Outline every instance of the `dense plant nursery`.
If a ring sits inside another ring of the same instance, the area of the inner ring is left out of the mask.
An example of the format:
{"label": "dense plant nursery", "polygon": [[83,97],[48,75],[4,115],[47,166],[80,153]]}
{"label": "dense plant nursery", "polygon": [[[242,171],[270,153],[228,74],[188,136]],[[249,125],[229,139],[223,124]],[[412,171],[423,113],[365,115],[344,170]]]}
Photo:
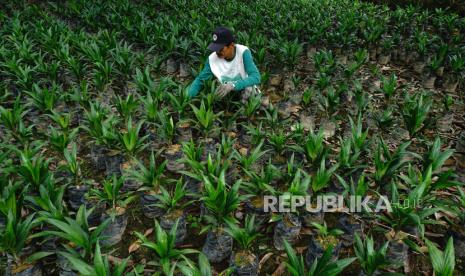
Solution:
{"label": "dense plant nursery", "polygon": [[248,275],[330,276],[335,275],[465,275],[465,9],[456,8],[463,1],[453,1],[455,6],[416,0],[399,6],[394,1],[310,0],[205,1],[201,0],[71,0],[63,1],[5,0],[0,2],[0,275],[118,276],[123,275]]}

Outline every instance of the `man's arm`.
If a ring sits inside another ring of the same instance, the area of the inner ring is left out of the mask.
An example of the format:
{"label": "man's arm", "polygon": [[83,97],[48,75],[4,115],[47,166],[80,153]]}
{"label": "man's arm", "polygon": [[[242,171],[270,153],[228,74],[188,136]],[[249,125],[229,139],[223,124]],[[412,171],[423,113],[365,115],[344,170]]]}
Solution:
{"label": "man's arm", "polygon": [[207,58],[205,65],[203,69],[200,73],[195,79],[191,85],[189,89],[188,96],[192,97],[196,96],[202,88],[205,81],[209,79],[213,76],[209,63],[209,59]]}
{"label": "man's arm", "polygon": [[243,59],[245,70],[247,73],[248,77],[244,79],[234,82],[234,86],[235,86],[234,90],[237,91],[241,90],[247,87],[260,84],[261,77],[259,72],[254,62],[251,53],[252,52],[248,49],[244,51],[243,55]]}

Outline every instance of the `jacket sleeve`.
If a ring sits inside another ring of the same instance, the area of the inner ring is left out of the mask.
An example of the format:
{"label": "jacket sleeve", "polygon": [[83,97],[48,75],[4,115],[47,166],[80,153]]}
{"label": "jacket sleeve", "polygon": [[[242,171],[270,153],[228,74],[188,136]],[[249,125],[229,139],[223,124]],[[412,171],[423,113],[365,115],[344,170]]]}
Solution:
{"label": "jacket sleeve", "polygon": [[242,90],[247,87],[260,84],[261,78],[260,74],[254,62],[252,57],[251,52],[248,48],[247,50],[245,50],[243,54],[243,58],[245,70],[248,76],[247,78],[237,81],[234,83],[236,92],[237,91]]}
{"label": "jacket sleeve", "polygon": [[189,89],[188,96],[192,97],[196,96],[203,87],[204,81],[205,81],[209,79],[213,76],[209,63],[209,59],[207,58],[205,65],[203,69],[200,73],[195,79],[191,85]]}

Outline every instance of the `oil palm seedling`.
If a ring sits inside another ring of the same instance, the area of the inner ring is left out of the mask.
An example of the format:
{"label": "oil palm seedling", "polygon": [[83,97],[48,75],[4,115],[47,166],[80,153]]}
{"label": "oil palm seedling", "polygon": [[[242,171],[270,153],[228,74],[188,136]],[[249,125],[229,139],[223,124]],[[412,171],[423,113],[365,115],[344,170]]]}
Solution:
{"label": "oil palm seedling", "polygon": [[52,177],[52,175],[48,168],[50,160],[46,158],[39,153],[33,154],[27,150],[20,151],[19,155],[20,159],[20,165],[17,169],[18,174],[22,177],[26,184],[31,184],[34,188],[38,188],[41,184],[45,182]]}
{"label": "oil palm seedling", "polygon": [[340,137],[340,145],[341,145],[339,153],[339,157],[338,168],[341,169],[347,170],[351,172],[358,169],[358,168],[364,166],[362,165],[358,165],[356,164],[358,159],[359,159],[361,152],[354,149],[353,150],[352,141],[350,140],[344,140]]}
{"label": "oil palm seedling", "polygon": [[38,195],[26,195],[25,200],[31,203],[33,209],[37,210],[38,214],[44,217],[49,217],[57,219],[63,219],[65,214],[66,214],[65,209],[63,206],[63,198],[65,190],[65,186],[58,186],[53,179],[49,179],[44,183],[39,186],[39,191]]}
{"label": "oil palm seedling", "polygon": [[361,83],[355,80],[354,85],[354,89],[355,101],[357,108],[357,113],[362,113],[368,108],[370,101],[370,99],[368,94],[363,88]]}
{"label": "oil palm seedling", "polygon": [[74,129],[69,133],[64,132],[60,130],[58,130],[52,126],[50,126],[49,129],[49,141],[52,148],[58,152],[63,152],[68,146],[71,142],[76,136],[79,129],[77,128]]}
{"label": "oil palm seedling", "polygon": [[431,100],[429,96],[423,93],[417,93],[412,96],[406,93],[402,110],[402,114],[404,121],[404,123],[409,133],[411,139],[413,138],[419,133],[427,126],[427,122],[428,114],[432,105]]}
{"label": "oil palm seedling", "polygon": [[164,230],[155,219],[155,236],[154,241],[150,241],[144,234],[138,232],[134,232],[137,237],[141,242],[141,246],[146,247],[154,252],[156,256],[156,259],[147,263],[147,265],[153,266],[160,270],[167,275],[172,275],[173,267],[178,265],[178,261],[181,261],[187,257],[185,255],[198,253],[198,251],[191,249],[179,249],[175,247],[176,236],[177,228],[178,223],[175,223],[172,229],[168,232]]}
{"label": "oil palm seedling", "polygon": [[374,159],[375,167],[374,180],[379,184],[385,183],[391,179],[396,176],[396,172],[400,169],[408,164],[408,156],[414,154],[407,151],[407,148],[410,144],[410,142],[406,142],[402,144],[392,153],[390,152],[383,139],[380,137],[380,142],[377,149],[375,153]]}
{"label": "oil palm seedling", "polygon": [[111,63],[107,60],[105,61],[95,61],[93,64],[95,67],[93,71],[93,78],[95,86],[96,87],[98,91],[104,91],[107,86],[111,84],[111,75],[114,69],[113,67],[113,63]]}
{"label": "oil palm seedling", "polygon": [[148,121],[146,122],[155,123],[158,118],[159,106],[159,102],[154,98],[150,92],[147,92],[146,97],[141,98],[141,101],[144,107],[145,115],[145,119]]}
{"label": "oil palm seedling", "polygon": [[337,169],[338,168],[338,164],[333,165],[331,168],[327,169],[326,166],[326,160],[323,158],[320,163],[320,166],[315,175],[313,176],[311,184],[312,189],[314,192],[318,192],[328,186],[330,181],[333,174]]}
{"label": "oil palm seedling", "polygon": [[124,98],[116,94],[116,98],[114,100],[114,104],[118,112],[125,121],[132,117],[139,107],[139,102],[137,98],[136,98],[134,94],[130,93]]}
{"label": "oil palm seedling", "polygon": [[221,153],[221,154],[225,160],[233,153],[234,147],[236,141],[235,137],[233,140],[231,136],[228,136],[223,133],[221,137],[221,141],[220,145],[219,150]]}
{"label": "oil palm seedling", "polygon": [[397,89],[397,76],[394,74],[390,74],[392,75],[388,78],[382,76],[381,80],[382,86],[382,91],[386,98],[391,99]]}
{"label": "oil palm seedling", "polygon": [[11,133],[18,141],[23,141],[32,135],[32,129],[33,125],[28,126],[30,127],[25,127],[23,118],[27,115],[28,111],[26,108],[27,104],[21,104],[21,98],[18,96],[15,100],[13,105],[11,109],[0,106],[0,121]]}
{"label": "oil palm seedling", "polygon": [[211,135],[214,127],[214,122],[221,116],[223,112],[215,113],[214,112],[211,105],[205,105],[205,101],[202,101],[199,108],[191,104],[191,107],[197,120],[195,123],[197,123],[199,129],[200,129],[204,136],[204,138],[207,138],[210,133]]}
{"label": "oil palm seedling", "polygon": [[233,268],[235,273],[239,274],[256,275],[258,274],[258,259],[257,255],[253,251],[253,244],[259,235],[255,223],[255,217],[247,215],[245,219],[244,228],[239,228],[236,224],[232,222],[228,222],[228,227],[226,230],[233,238],[239,247],[238,251],[232,254],[230,263]]}
{"label": "oil palm seedling", "polygon": [[318,164],[324,159],[328,152],[328,150],[325,145],[324,140],[324,135],[323,128],[320,128],[316,134],[312,128],[310,132],[304,140],[304,144],[302,145],[290,146],[294,149],[305,154],[307,161],[312,164]]}
{"label": "oil palm seedling", "polygon": [[108,276],[124,276],[127,268],[129,257],[113,265],[110,264],[109,260],[107,255],[102,255],[99,243],[97,242],[93,256],[92,261],[83,260],[80,256],[67,252],[59,252],[59,254],[65,257],[76,271],[83,275]]}
{"label": "oil palm seedling", "polygon": [[[244,135],[246,139],[243,139],[246,141],[241,141],[241,143],[246,143],[250,142],[252,144],[259,144],[262,140],[266,138],[266,133],[267,133],[264,129],[263,124],[261,121],[257,126],[250,124],[244,124],[243,127],[248,135]],[[249,139],[250,137],[250,141],[248,141]]]}
{"label": "oil palm seedling", "polygon": [[283,42],[285,43],[278,48],[282,51],[282,56],[287,58],[283,60],[286,65],[290,68],[294,68],[294,67],[297,63],[299,55],[303,52],[303,48],[302,43],[298,42],[297,38],[293,41],[289,41]]}
{"label": "oil palm seedling", "polygon": [[341,274],[347,266],[349,266],[357,258],[350,258],[339,260],[333,261],[331,256],[333,249],[330,247],[327,248],[324,253],[320,258],[315,259],[315,260],[310,268],[306,269],[306,265],[304,261],[303,256],[298,257],[296,253],[289,243],[285,242],[285,248],[288,259],[286,262],[286,267],[289,273],[293,276],[297,276],[306,275],[308,276],[325,275],[333,276]]}
{"label": "oil palm seedling", "polygon": [[[86,185],[86,181],[82,181],[81,163],[77,156],[77,145],[73,142],[71,145],[71,150],[65,149],[63,153],[65,158],[65,164],[59,167],[59,169],[66,172],[65,179],[69,182],[66,191],[66,196],[69,207],[73,210],[78,210],[80,205],[86,203],[86,195],[90,188]],[[71,177],[67,177],[69,174]]]}
{"label": "oil palm seedling", "polygon": [[288,146],[287,145],[288,141],[293,137],[295,133],[285,133],[284,129],[280,129],[267,134],[267,138],[269,143],[270,143],[273,148],[275,152],[279,157],[283,157],[283,155],[285,151]]}
{"label": "oil palm seedling", "polygon": [[254,214],[257,223],[262,224],[269,220],[269,213],[265,212],[264,207],[265,203],[264,198],[265,195],[277,195],[277,191],[275,189],[272,184],[275,181],[279,178],[280,172],[272,163],[270,159],[266,166],[262,167],[260,173],[258,173],[251,171],[246,171],[247,176],[250,180],[243,182],[243,190],[249,195],[251,195],[251,197],[245,200],[245,208],[246,212],[250,214]]}
{"label": "oil palm seedling", "polygon": [[207,258],[204,254],[200,253],[198,257],[198,265],[197,265],[191,260],[187,258],[182,262],[178,264],[179,269],[184,275],[191,276],[196,276],[211,275],[212,268]]}
{"label": "oil palm seedling", "polygon": [[117,244],[121,240],[127,225],[128,216],[127,212],[127,208],[130,203],[136,199],[136,196],[131,192],[122,192],[121,189],[124,183],[124,177],[119,177],[114,174],[111,179],[105,179],[103,183],[103,190],[97,189],[92,189],[90,192],[92,197],[94,197],[101,202],[103,202],[107,209],[103,216],[105,218],[110,218],[111,222],[108,226],[101,234],[108,238],[104,240],[101,243],[106,246]]}
{"label": "oil palm seedling", "polygon": [[43,112],[47,113],[51,113],[60,98],[58,91],[59,87],[55,84],[50,88],[47,87],[41,88],[35,83],[33,86],[33,91],[28,91],[26,92],[29,96],[31,100],[34,107]]}
{"label": "oil palm seedling", "polygon": [[[184,142],[182,145],[183,158],[179,161],[184,163],[188,167],[190,167],[192,172],[197,173],[198,173],[198,175],[202,177],[201,173],[203,168],[202,167],[202,159],[203,149],[201,144],[199,147],[195,144],[193,140],[192,139],[188,142]],[[189,173],[191,172],[187,172],[186,174],[192,177],[194,176]],[[198,180],[201,181],[200,177]]]}
{"label": "oil palm seedling", "polygon": [[449,63],[452,70],[451,74],[447,77],[446,83],[444,84],[446,92],[450,93],[454,93],[458,85],[461,76],[462,76],[464,68],[465,68],[465,57],[460,53],[456,53],[458,54],[450,55],[449,58]]}
{"label": "oil palm seedling", "polygon": [[396,185],[392,183],[390,203],[392,208],[391,212],[379,216],[380,220],[386,223],[396,231],[401,231],[401,230],[413,232],[415,235],[417,231],[422,238],[424,236],[425,224],[438,224],[438,221],[429,218],[429,217],[442,209],[439,207],[431,207],[431,204],[435,201],[425,192],[428,181],[426,178],[421,184],[413,189],[405,198],[401,198],[398,192]]}
{"label": "oil palm seedling", "polygon": [[[58,237],[62,239],[64,243],[63,246],[68,252],[72,252],[74,255],[78,255],[85,260],[90,260],[94,251],[96,245],[102,238],[102,234],[103,232],[110,222],[110,219],[106,219],[96,227],[90,227],[88,223],[89,216],[90,216],[94,209],[87,210],[85,206],[81,205],[74,219],[67,217],[61,220],[53,218],[41,217],[38,219],[42,222],[44,222],[51,227],[47,230],[36,233],[32,235],[33,238],[44,237]],[[68,243],[73,243],[75,249],[68,245]]]}
{"label": "oil palm seedling", "polygon": [[333,54],[331,50],[327,51],[323,50],[320,51],[315,53],[313,57],[315,65],[315,67],[320,73],[329,74],[333,73],[336,63]]}
{"label": "oil palm seedling", "polygon": [[110,51],[116,64],[116,68],[115,69],[122,78],[126,78],[128,76],[133,72],[136,61],[136,57],[133,52],[132,45],[128,45],[127,42],[120,41],[115,45],[117,46]]}
{"label": "oil palm seedling", "polygon": [[366,150],[367,144],[367,138],[369,129],[368,128],[364,130],[363,128],[362,119],[362,115],[360,112],[357,117],[357,121],[356,124],[350,116],[349,115],[349,120],[351,128],[351,141],[355,152],[360,152]]}
{"label": "oil palm seedling", "polygon": [[86,122],[82,127],[86,130],[89,135],[95,139],[97,145],[102,146],[106,146],[108,147],[118,140],[118,136],[114,130],[114,126],[117,120],[100,102],[96,101],[94,102],[90,102],[90,110],[86,110],[84,114]]}
{"label": "oil palm seedling", "polygon": [[65,113],[53,111],[52,112],[51,114],[47,114],[49,118],[57,124],[60,128],[60,130],[67,134],[69,133],[69,131],[72,113]]}
{"label": "oil palm seedling", "polygon": [[442,66],[444,60],[443,59],[440,55],[434,55],[431,59],[428,64],[428,73],[425,78],[423,83],[423,87],[427,89],[434,89],[435,87],[435,82],[437,77],[436,75],[438,71]]}
{"label": "oil palm seedling", "polygon": [[51,254],[52,253],[36,253],[28,256],[26,248],[28,242],[32,237],[31,230],[38,224],[33,214],[23,218],[17,215],[16,210],[9,210],[6,222],[6,226],[0,230],[0,250],[6,253],[9,260],[6,273],[12,275],[22,273],[26,274],[41,273],[41,269],[37,266],[36,261],[41,258]]}
{"label": "oil palm seedling", "polygon": [[6,60],[4,66],[8,69],[7,74],[12,76],[15,84],[19,87],[25,90],[29,90],[33,88],[33,84],[34,74],[36,74],[38,70],[38,65],[31,67],[30,65],[26,65],[22,63],[22,59],[15,56],[10,59]]}
{"label": "oil palm seedling", "polygon": [[173,118],[169,113],[167,109],[163,108],[165,109],[162,109],[157,112],[158,120],[159,124],[157,124],[160,136],[165,140],[168,145],[171,145],[174,139],[176,130]]}
{"label": "oil palm seedling", "polygon": [[429,166],[431,166],[431,169],[433,173],[437,172],[441,169],[444,164],[452,155],[454,151],[455,150],[449,149],[447,149],[443,151],[441,151],[441,141],[440,137],[436,137],[436,138],[433,143],[429,146],[427,151],[424,154],[422,160],[422,167],[424,168],[424,172],[426,173]]}
{"label": "oil palm seedling", "polygon": [[389,128],[393,126],[394,122],[394,113],[393,115],[394,110],[392,106],[390,106],[385,109],[381,111],[376,112],[373,117],[376,123],[376,126],[383,131],[387,131]]}
{"label": "oil palm seedling", "polygon": [[431,241],[427,240],[425,241],[428,248],[428,251],[435,275],[448,276],[454,275],[456,262],[455,261],[453,238],[449,238],[449,239],[443,252],[434,245]]}
{"label": "oil palm seedling", "polygon": [[387,257],[387,251],[389,244],[388,240],[379,248],[375,250],[373,238],[371,236],[366,238],[362,240],[358,234],[355,234],[355,240],[354,247],[355,253],[363,271],[364,275],[370,276],[375,275],[382,269],[391,263],[390,262]]}
{"label": "oil palm seedling", "polygon": [[[292,208],[285,208],[285,210],[279,210],[284,212],[282,215],[280,220],[276,223],[274,230],[273,242],[276,249],[280,250],[284,250],[284,240],[292,244],[295,243],[299,234],[301,229],[302,223],[298,215],[299,210]],[[311,177],[303,171],[298,168],[286,191],[282,192],[281,196],[290,199],[295,196],[304,197],[308,195],[311,181]]]}
{"label": "oil palm seedling", "polygon": [[142,209],[144,215],[149,218],[155,218],[161,216],[164,210],[154,205],[159,201],[156,197],[160,192],[160,186],[164,183],[165,171],[167,161],[165,160],[160,163],[156,162],[156,156],[152,150],[150,157],[148,166],[144,165],[141,161],[137,160],[137,169],[133,168],[133,169],[129,171],[130,177],[141,184],[139,189],[142,193],[140,196],[140,202]]}
{"label": "oil palm seedling", "polygon": [[361,174],[357,181],[354,181],[353,177],[351,176],[349,181],[347,181],[342,177],[339,175],[335,173],[335,175],[339,182],[342,186],[344,190],[342,194],[345,196],[351,195],[352,196],[365,196],[369,190],[369,186],[367,182],[365,177],[366,177],[364,173]]}
{"label": "oil palm seedling", "polygon": [[231,178],[231,177],[235,172],[233,167],[232,170],[228,170],[232,165],[232,155],[223,157],[221,151],[217,151],[213,157],[211,153],[208,153],[207,160],[203,164],[203,169],[196,172],[197,177],[194,175],[195,180],[200,178],[198,176],[204,177],[205,176],[212,180],[212,181],[216,181],[220,176],[223,171],[226,173],[225,176],[228,182]]}
{"label": "oil palm seedling", "polygon": [[315,93],[315,90],[312,88],[309,88],[305,89],[302,95],[302,101],[304,105],[305,106],[309,106]]}
{"label": "oil palm seedling", "polygon": [[316,233],[311,238],[309,246],[306,251],[305,262],[308,267],[312,266],[316,259],[321,258],[325,253],[328,248],[332,248],[331,255],[331,259],[337,259],[342,246],[342,242],[338,240],[337,236],[341,236],[344,232],[339,229],[329,229],[324,221],[322,225],[313,221],[312,226],[316,229]]}
{"label": "oil palm seedling", "polygon": [[181,244],[185,238],[187,233],[186,219],[186,215],[184,209],[188,206],[193,203],[193,200],[185,201],[186,196],[189,195],[186,189],[186,184],[181,177],[176,183],[175,188],[171,192],[166,189],[162,186],[160,186],[161,193],[155,196],[159,201],[154,205],[160,208],[164,211],[164,215],[160,219],[160,225],[164,230],[169,231],[176,222],[178,226],[176,234],[176,244]]}
{"label": "oil palm seedling", "polygon": [[244,115],[252,120],[253,120],[255,114],[261,104],[261,99],[260,95],[258,95],[252,94],[245,103],[245,107],[244,105],[243,110]]}
{"label": "oil palm seedling", "polygon": [[156,84],[152,78],[151,74],[151,70],[150,66],[146,66],[142,72],[138,67],[135,71],[136,73],[134,77],[135,84],[137,85],[139,93],[146,94],[148,93],[151,94],[155,101],[158,102],[161,100],[161,95],[158,95],[156,89]]}
{"label": "oil palm seedling", "polygon": [[131,158],[135,156],[139,152],[149,145],[143,142],[147,139],[148,135],[141,137],[139,135],[140,130],[144,122],[143,120],[139,121],[134,127],[133,125],[131,116],[127,121],[125,131],[118,134],[118,138],[120,145],[128,157]]}
{"label": "oil palm seedling", "polygon": [[72,88],[69,97],[69,99],[75,102],[80,106],[87,108],[89,107],[89,102],[91,102],[91,95],[89,89],[89,85],[86,80],[81,80],[78,85]]}
{"label": "oil palm seedling", "polygon": [[226,221],[235,221],[233,214],[241,202],[247,197],[243,195],[239,195],[239,189],[241,185],[241,181],[237,181],[228,189],[225,178],[225,172],[222,171],[217,181],[212,183],[207,177],[204,177],[204,191],[201,200],[206,210],[204,217],[208,224],[202,231],[203,232],[209,230],[207,237],[203,246],[202,251],[207,257],[209,261],[215,263],[223,260],[230,256],[233,242],[232,237],[224,230]]}
{"label": "oil palm seedling", "polygon": [[177,89],[177,93],[167,93],[170,102],[172,107],[177,111],[178,119],[181,120],[185,118],[187,111],[188,106],[189,108],[190,97],[188,94],[188,89],[187,87],[179,86]]}
{"label": "oil palm seedling", "polygon": [[252,169],[253,165],[257,163],[260,158],[268,152],[268,150],[263,150],[261,149],[263,145],[263,141],[261,141],[259,145],[252,151],[249,153],[244,154],[239,152],[235,149],[234,152],[233,158],[234,158],[239,162],[241,166],[244,171],[248,171]]}
{"label": "oil palm seedling", "polygon": [[452,96],[448,94],[446,95],[444,95],[443,99],[442,103],[443,101],[444,109],[445,111],[449,112],[454,103],[454,100]]}
{"label": "oil palm seedling", "polygon": [[[7,181],[5,180],[2,185],[0,192],[0,225],[3,229],[6,224],[6,220],[11,209],[14,215],[17,213],[17,206],[22,206],[23,202],[23,197],[21,193],[17,196],[17,192],[21,186],[21,182],[16,182],[16,183],[11,180]],[[21,192],[23,191],[18,191]]]}
{"label": "oil palm seedling", "polygon": [[335,111],[340,102],[340,99],[338,91],[332,86],[330,86],[329,81],[331,80],[328,80],[328,84],[324,87],[320,87],[320,89],[324,89],[322,93],[319,94],[318,101],[318,105],[321,111],[325,111],[327,116],[331,116]]}
{"label": "oil palm seedling", "polygon": [[275,128],[281,123],[285,123],[282,121],[280,121],[278,114],[278,110],[274,105],[270,103],[270,104],[265,111],[265,116],[264,118],[267,123],[271,128]]}

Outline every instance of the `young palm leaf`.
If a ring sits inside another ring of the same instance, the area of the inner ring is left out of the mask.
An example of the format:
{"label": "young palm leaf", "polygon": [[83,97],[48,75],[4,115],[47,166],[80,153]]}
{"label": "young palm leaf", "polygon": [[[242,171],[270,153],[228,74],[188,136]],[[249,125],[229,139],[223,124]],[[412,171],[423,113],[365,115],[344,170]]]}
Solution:
{"label": "young palm leaf", "polygon": [[246,171],[250,170],[252,165],[259,160],[262,156],[268,152],[268,150],[262,151],[261,148],[263,145],[263,141],[261,141],[259,145],[249,154],[245,155],[243,155],[236,150],[234,150],[235,155],[234,156],[235,159],[239,161],[242,166],[243,170]]}
{"label": "young palm leaf", "polygon": [[350,258],[334,261],[332,261],[332,246],[328,247],[321,258],[314,261],[312,265],[307,272],[305,268],[305,263],[302,256],[298,258],[294,250],[288,242],[284,240],[285,249],[288,259],[285,263],[289,273],[293,276],[315,276],[322,275],[333,276],[338,275],[343,272],[343,270],[353,262],[357,258]]}
{"label": "young palm leaf", "polygon": [[388,241],[383,244],[378,250],[375,249],[373,239],[372,237],[367,237],[363,242],[357,233],[355,235],[354,251],[363,270],[367,276],[373,275],[378,269],[382,269],[390,263],[386,255],[389,243]]}
{"label": "young palm leaf", "polygon": [[185,258],[184,262],[180,263],[178,266],[180,270],[184,275],[189,276],[201,276],[212,275],[212,269],[210,264],[207,258],[204,254],[200,253],[199,252],[198,261],[198,266],[195,265],[190,259],[186,258]]}
{"label": "young palm leaf", "polygon": [[245,219],[245,223],[244,228],[239,228],[235,222],[227,221],[228,228],[225,229],[231,236],[239,245],[242,250],[250,250],[251,247],[254,240],[258,238],[260,234],[259,233],[256,228],[255,221],[255,215],[249,216],[248,214]]}
{"label": "young palm leaf", "polygon": [[410,97],[407,92],[402,109],[402,114],[404,121],[406,127],[409,132],[410,137],[414,138],[416,134],[422,130],[427,125],[423,123],[425,123],[430,109],[432,105],[431,99],[426,94],[422,93],[417,93]]}
{"label": "young palm leaf", "polygon": [[144,143],[148,136],[139,137],[139,133],[141,128],[144,122],[142,119],[134,128],[131,117],[127,120],[126,131],[122,133],[119,133],[119,141],[128,156],[133,157],[140,151],[149,145]]}
{"label": "young palm leaf", "polygon": [[91,263],[73,254],[66,252],[59,252],[59,254],[65,257],[71,264],[74,269],[84,276],[123,276],[125,272],[129,258],[127,258],[119,262],[112,266],[109,262],[107,255],[102,256],[99,243],[97,243],[95,249],[94,257]]}
{"label": "young palm leaf", "polygon": [[337,164],[332,166],[330,169],[326,169],[325,160],[324,158],[320,163],[320,167],[315,175],[312,180],[312,188],[314,192],[317,192],[326,187],[327,187],[331,178],[333,173],[337,170],[338,166]]}
{"label": "young palm leaf", "polygon": [[205,217],[213,226],[219,226],[228,220],[233,221],[235,220],[232,214],[237,208],[242,200],[243,200],[247,197],[239,194],[239,189],[241,185],[241,181],[236,181],[231,188],[227,188],[225,177],[225,171],[223,170],[215,184],[214,184],[206,177],[204,177],[204,193],[201,199],[205,206],[209,212]]}
{"label": "young palm leaf", "polygon": [[178,220],[174,225],[172,229],[168,232],[162,229],[159,223],[155,220],[155,242],[150,241],[145,235],[136,231],[135,234],[141,242],[141,245],[150,249],[153,250],[156,255],[156,260],[154,264],[159,267],[161,267],[162,271],[168,275],[172,275],[169,273],[171,272],[173,263],[181,260],[185,258],[184,254],[190,254],[197,253],[197,251],[192,249],[177,249],[175,245]]}
{"label": "young palm leaf", "polygon": [[453,239],[451,236],[448,241],[444,252],[440,251],[433,243],[426,239],[426,245],[427,245],[431,261],[436,276],[450,276],[454,275],[455,267],[455,257]]}

